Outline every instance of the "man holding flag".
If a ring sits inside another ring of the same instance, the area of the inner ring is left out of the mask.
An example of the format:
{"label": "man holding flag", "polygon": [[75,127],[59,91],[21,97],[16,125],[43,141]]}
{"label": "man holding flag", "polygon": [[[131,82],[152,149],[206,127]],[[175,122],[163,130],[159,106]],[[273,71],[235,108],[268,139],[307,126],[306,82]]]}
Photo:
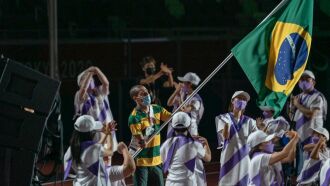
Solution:
{"label": "man holding flag", "polygon": [[311,127],[312,128],[323,127],[323,123],[326,118],[327,110],[327,103],[326,99],[322,93],[318,91],[314,88],[316,82],[315,80],[315,76],[312,71],[305,70],[301,77],[299,81],[299,88],[303,91],[299,95],[292,97],[292,100],[295,112],[294,115],[294,121],[296,122],[295,129],[300,136],[300,142],[299,151],[297,159],[298,167],[297,171],[299,174],[303,166],[303,162],[308,158],[308,154],[303,151],[305,145],[310,143],[311,139],[309,131]]}

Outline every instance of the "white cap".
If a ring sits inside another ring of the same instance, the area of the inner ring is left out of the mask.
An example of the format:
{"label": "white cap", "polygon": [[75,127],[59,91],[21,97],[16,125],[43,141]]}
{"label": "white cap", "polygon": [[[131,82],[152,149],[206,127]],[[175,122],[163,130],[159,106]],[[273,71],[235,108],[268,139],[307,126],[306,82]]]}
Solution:
{"label": "white cap", "polygon": [[79,117],[78,117],[74,125],[74,129],[80,132],[90,132],[95,130],[99,130],[103,128],[103,124],[99,121],[95,121],[93,117],[89,115],[83,115]]}
{"label": "white cap", "polygon": [[305,76],[303,75],[308,76],[309,76],[309,77],[314,79],[315,81],[315,76],[313,72],[309,70],[305,70],[301,76]]}
{"label": "white cap", "polygon": [[171,125],[172,127],[173,128],[178,129],[183,128],[187,128],[189,127],[191,123],[191,119],[187,113],[183,112],[176,112],[178,113],[174,114]]}
{"label": "white cap", "polygon": [[267,142],[271,140],[275,137],[275,134],[269,135],[268,135],[264,132],[260,130],[258,130],[252,133],[248,136],[247,143],[250,147],[251,148],[253,148],[260,144],[264,142]]}
{"label": "white cap", "polygon": [[321,134],[325,136],[327,141],[329,140],[329,132],[327,131],[328,130],[322,127],[315,127],[317,128],[312,128],[308,129],[310,130],[310,134],[311,133],[314,131]]}
{"label": "white cap", "polygon": [[183,82],[188,82],[192,83],[192,84],[197,86],[199,84],[200,80],[201,80],[197,74],[192,72],[189,72],[185,74],[184,77],[178,77],[178,81],[179,80]]}
{"label": "white cap", "polygon": [[259,106],[260,109],[264,111],[274,111],[274,108],[270,106]]}
{"label": "white cap", "polygon": [[244,96],[247,100],[248,102],[250,100],[250,96],[247,92],[243,91],[239,90],[241,91],[237,91],[233,94],[232,99],[233,99],[238,96],[240,95]]}

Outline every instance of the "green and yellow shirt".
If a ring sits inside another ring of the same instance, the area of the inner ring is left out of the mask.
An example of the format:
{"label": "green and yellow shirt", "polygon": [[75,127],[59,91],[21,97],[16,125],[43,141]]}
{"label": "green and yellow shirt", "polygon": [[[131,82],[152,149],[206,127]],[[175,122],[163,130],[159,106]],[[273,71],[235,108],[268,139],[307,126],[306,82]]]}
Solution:
{"label": "green and yellow shirt", "polygon": [[[158,165],[162,163],[160,155],[160,144],[161,140],[160,138],[160,134],[158,134],[151,140],[149,144],[147,144],[145,148],[141,151],[137,157],[136,162],[137,160],[137,166],[154,166]],[[136,135],[141,135],[145,136],[145,131],[147,127],[151,126],[148,113],[143,112],[134,108],[128,119],[129,127],[133,136]],[[161,121],[165,121],[170,118],[171,114],[171,113],[159,105],[154,104],[152,105],[154,117],[153,122],[155,131],[159,130],[159,129],[161,125]]]}

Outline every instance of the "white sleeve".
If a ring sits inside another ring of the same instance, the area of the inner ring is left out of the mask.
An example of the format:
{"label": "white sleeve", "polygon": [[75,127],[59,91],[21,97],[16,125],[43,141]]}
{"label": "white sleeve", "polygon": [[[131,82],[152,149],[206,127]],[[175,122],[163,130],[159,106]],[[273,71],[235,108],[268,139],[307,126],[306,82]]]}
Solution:
{"label": "white sleeve", "polygon": [[201,102],[196,99],[194,99],[191,101],[191,105],[193,108],[193,110],[199,110],[201,106]]}
{"label": "white sleeve", "polygon": [[65,153],[64,158],[64,160],[65,162],[70,160],[72,158],[71,151],[71,147],[69,147]]}
{"label": "white sleeve", "polygon": [[107,90],[105,86],[101,85],[97,87],[98,92],[103,96],[108,96],[109,95],[109,91],[108,88]]}
{"label": "white sleeve", "polygon": [[166,156],[167,152],[166,153],[167,146],[167,139],[161,146],[160,151],[160,155],[163,163],[165,161],[167,157],[166,158],[167,154]]}
{"label": "white sleeve", "polygon": [[71,151],[71,147],[69,147],[65,153],[63,160],[64,166],[64,171],[65,171],[68,165],[68,163],[72,158]]}
{"label": "white sleeve", "polygon": [[224,121],[225,118],[221,115],[220,115],[216,117],[215,118],[216,129],[218,140],[218,145],[217,149],[221,149],[223,146],[225,140],[221,131],[222,130],[223,130],[225,126],[225,122],[226,120]]}
{"label": "white sleeve", "polygon": [[258,130],[256,123],[256,120],[255,120],[251,118],[249,119],[250,129],[250,134],[253,132]]}
{"label": "white sleeve", "polygon": [[216,131],[217,132],[219,132],[224,129],[225,125],[225,122],[223,120],[221,115],[216,117],[215,116]]}
{"label": "white sleeve", "polygon": [[124,179],[124,172],[123,174],[124,169],[123,165],[119,166],[111,166],[109,172],[109,176],[110,182],[112,182]]}
{"label": "white sleeve", "polygon": [[260,167],[262,168],[270,166],[269,164],[271,156],[273,155],[271,154],[262,154],[264,155],[260,155],[262,156],[260,162]]}
{"label": "white sleeve", "polygon": [[330,159],[328,159],[322,166],[320,173],[320,185],[326,185],[326,181],[328,184],[330,181],[329,182],[330,178],[330,173],[329,175],[330,169]]}
{"label": "white sleeve", "polygon": [[316,97],[312,102],[310,106],[311,109],[320,109],[320,111],[323,107],[323,100],[321,96],[320,95]]}
{"label": "white sleeve", "polygon": [[203,146],[200,142],[195,141],[194,143],[196,151],[197,151],[197,157],[201,159],[203,159],[205,156],[206,152]]}
{"label": "white sleeve", "polygon": [[80,111],[81,113],[81,108],[82,100],[79,99],[79,90],[78,90],[75,95],[74,100],[75,115],[74,118],[79,116],[81,114]]}

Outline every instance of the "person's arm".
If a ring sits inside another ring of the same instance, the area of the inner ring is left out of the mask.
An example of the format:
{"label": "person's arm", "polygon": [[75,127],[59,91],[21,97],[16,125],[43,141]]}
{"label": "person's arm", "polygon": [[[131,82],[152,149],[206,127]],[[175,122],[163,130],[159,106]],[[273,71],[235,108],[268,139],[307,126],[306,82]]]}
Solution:
{"label": "person's arm", "polygon": [[141,121],[134,116],[130,115],[129,118],[129,122],[128,120],[130,130],[133,138],[134,138],[134,141],[138,143],[140,147],[144,148],[146,144],[144,143],[146,142],[142,133],[142,126]]}
{"label": "person's arm", "polygon": [[127,177],[134,173],[134,172],[136,168],[134,160],[130,154],[129,153],[127,146],[122,142],[121,141],[118,145],[118,153],[122,154],[124,159],[123,164],[123,173],[124,177]]}
{"label": "person's arm", "polygon": [[171,117],[172,113],[167,111],[166,109],[160,106],[158,107],[161,107],[160,120],[164,122],[166,121]]}
{"label": "person's arm", "polygon": [[297,133],[293,131],[289,131],[287,134],[291,137],[291,139],[289,143],[282,149],[282,151],[275,153],[272,154],[269,163],[269,165],[272,165],[284,159],[288,156],[289,156],[290,152],[296,145],[299,139],[299,137]]}
{"label": "person's arm", "polygon": [[93,72],[88,71],[84,72],[87,73],[86,78],[84,78],[79,90],[79,98],[80,100],[84,100],[84,96],[85,96],[87,90],[93,75]]}
{"label": "person's arm", "polygon": [[229,139],[229,127],[228,123],[225,123],[224,127],[225,128],[220,131],[220,133],[221,131],[224,139]]}
{"label": "person's arm", "polygon": [[190,113],[193,109],[192,105],[188,104],[190,105],[186,105],[181,107],[181,111],[186,113]]}
{"label": "person's arm", "polygon": [[310,159],[319,160],[319,152],[323,143],[325,142],[325,140],[322,136],[320,139],[313,149],[310,156],[312,158]]}
{"label": "person's arm", "polygon": [[315,108],[309,109],[300,104],[298,96],[295,96],[293,99],[293,103],[296,108],[303,113],[305,117],[310,118],[311,118],[319,112],[320,110],[319,108]]}
{"label": "person's arm", "polygon": [[169,88],[174,86],[174,82],[172,74],[172,72],[168,72],[170,73],[166,73],[166,74],[168,77],[167,81],[163,84],[163,87]]}
{"label": "person's arm", "polygon": [[103,156],[105,157],[112,156],[113,153],[112,148],[112,139],[111,132],[117,130],[115,129],[117,125],[116,120],[115,122],[114,120],[109,123],[104,125],[103,130],[102,128],[101,138],[98,143],[102,144],[106,144],[106,146],[104,150]]}
{"label": "person's arm", "polygon": [[264,124],[264,120],[262,118],[258,117],[256,120],[256,125],[258,129],[264,131],[265,132],[267,128],[265,122]]}
{"label": "person's arm", "polygon": [[169,98],[167,102],[167,106],[172,106],[174,105],[176,101],[176,97],[181,95],[180,94],[180,93],[182,85],[181,83],[176,83],[175,86],[175,90]]}
{"label": "person's arm", "polygon": [[161,63],[160,67],[162,72],[167,76],[168,76],[168,78],[166,82],[164,82],[163,87],[169,88],[167,87],[173,87],[174,83],[172,73],[172,69],[168,68],[166,64]]}
{"label": "person's arm", "polygon": [[303,150],[307,152],[311,152],[314,148],[316,145],[314,144],[306,144],[305,146],[304,144]]}
{"label": "person's arm", "polygon": [[282,162],[280,163],[288,163],[294,161],[294,160],[296,156],[296,144],[290,151],[288,156],[280,161]]}
{"label": "person's arm", "polygon": [[145,148],[146,144],[146,139],[143,138],[145,137],[141,134],[137,135],[134,135],[134,136],[138,141],[139,145],[141,148]]}
{"label": "person's arm", "polygon": [[95,72],[93,73],[96,74],[102,85],[102,89],[105,94],[107,95],[109,92],[109,82],[107,78],[101,70],[97,67],[91,67],[91,71]]}
{"label": "person's arm", "polygon": [[203,137],[200,136],[196,136],[195,138],[199,139],[197,140],[201,142],[205,151],[205,156],[204,154],[203,160],[206,162],[210,162],[211,160],[211,151],[209,147],[208,141]]}
{"label": "person's arm", "polygon": [[153,82],[159,78],[164,75],[163,71],[160,70],[160,71],[153,75],[151,75],[145,78],[146,79],[141,79],[140,82],[141,85],[145,85],[149,84]]}

